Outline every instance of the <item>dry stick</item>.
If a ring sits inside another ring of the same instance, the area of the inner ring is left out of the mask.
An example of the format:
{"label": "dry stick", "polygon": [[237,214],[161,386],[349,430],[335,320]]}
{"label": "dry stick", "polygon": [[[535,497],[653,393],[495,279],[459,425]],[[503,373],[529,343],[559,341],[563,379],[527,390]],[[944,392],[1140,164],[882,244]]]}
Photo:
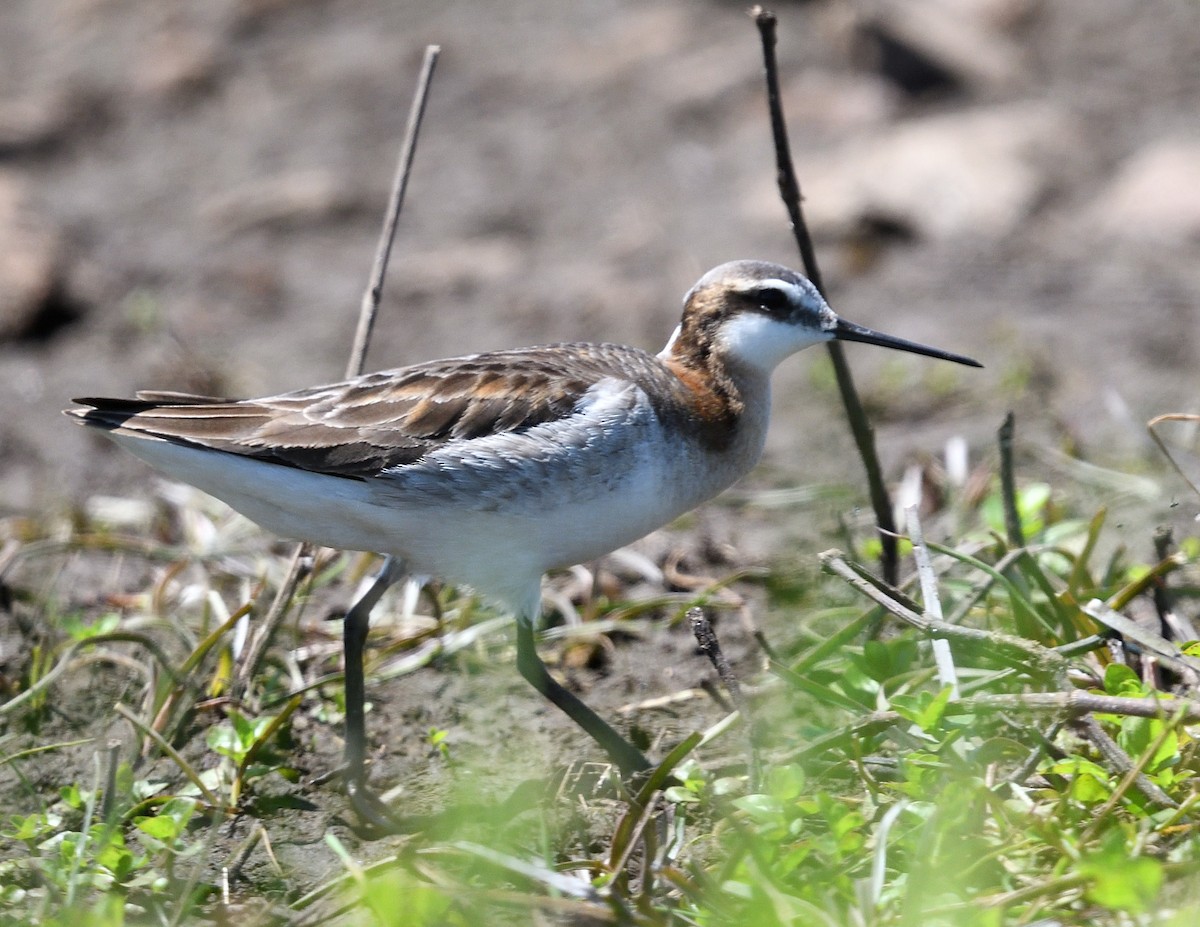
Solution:
{"label": "dry stick", "polygon": [[1183,654],[1177,646],[1154,631],[1144,627],[1120,614],[1099,599],[1093,599],[1082,606],[1082,610],[1096,621],[1118,633],[1125,639],[1133,642],[1141,649],[1144,656],[1152,658],[1180,675],[1188,686],[1193,688],[1200,684],[1200,660]]}
{"label": "dry stick", "polygon": [[1007,538],[1009,545],[1016,548],[1022,548],[1026,546],[1016,501],[1015,481],[1013,459],[1013,443],[1015,427],[1014,414],[1010,411],[1006,415],[998,433],[998,439],[1000,455],[1000,474],[1004,514]]}
{"label": "dry stick", "polygon": [[244,695],[260,666],[268,645],[282,621],[301,581],[307,576],[311,569],[313,557],[312,545],[301,543],[296,548],[287,572],[265,617],[250,637],[237,672],[235,690],[239,690]]}
{"label": "dry stick", "polygon": [[[1004,516],[1007,543],[1017,555],[1003,574],[1025,595],[1029,592],[1029,576],[1036,581],[1042,572],[1035,567],[1027,574],[1016,565],[1032,557],[1028,551],[1018,508],[1013,455],[1013,447],[1015,432],[1015,418],[1013,412],[1009,410],[997,433],[1002,504]],[[1014,620],[1017,631],[1032,638],[1037,635],[1036,619],[1032,609],[1014,609]],[[1051,592],[1046,596],[1052,607],[1057,604],[1057,600]]]}
{"label": "dry stick", "polygon": [[1200,723],[1200,702],[1176,697],[1130,697],[1099,695],[1081,690],[1072,689],[1058,692],[1022,693],[971,696],[946,709],[948,713],[967,713],[984,710],[1003,710],[1019,708],[1037,712],[1052,712],[1071,717],[1094,713],[1155,719],[1166,719],[1178,717],[1185,723]]}
{"label": "dry stick", "polygon": [[1155,417],[1147,423],[1147,428],[1151,437],[1177,473],[1194,492],[1200,494],[1200,485],[1184,471],[1180,462],[1157,431],[1158,426],[1165,422],[1182,422],[1195,423],[1200,420],[1200,416],[1187,413],[1170,413]]}
{"label": "dry stick", "polygon": [[[755,5],[750,11],[759,30],[762,43],[768,102],[776,155],[778,186],[796,239],[807,276],[823,297],[825,292],[812,241],[802,213],[802,196],[792,160],[780,95],[777,63],[775,54],[777,18],[774,13]],[[883,479],[874,439],[874,431],[860,400],[841,345],[831,340],[827,345],[852,434],[864,466],[881,544],[881,566],[886,582],[895,585],[898,577],[898,547],[890,497]]]}
{"label": "dry stick", "polygon": [[941,638],[979,644],[987,644],[992,652],[998,655],[1006,654],[1016,657],[1017,661],[1053,678],[1065,686],[1066,662],[1063,655],[1027,638],[1003,633],[959,626],[928,619],[905,606],[895,592],[845,559],[840,551],[830,550],[819,555],[823,568],[841,577],[850,585],[880,605],[891,614],[934,639]]}
{"label": "dry stick", "polygon": [[[1091,822],[1081,835],[1081,843],[1090,840],[1107,820],[1110,813],[1123,798],[1131,786],[1135,785],[1157,803],[1179,810],[1183,807],[1172,799],[1143,773],[1167,741],[1175,733],[1181,719],[1176,717],[1162,725],[1157,735],[1144,750],[1123,776],[1104,803],[1093,811]],[[1090,722],[1099,727],[1094,718],[1088,718]],[[1122,750],[1121,756],[1132,761]]]}
{"label": "dry stick", "polygon": [[[1165,580],[1159,577],[1152,586],[1152,597],[1164,636],[1172,631],[1171,625],[1166,615],[1171,611],[1171,607]],[[1168,526],[1159,526],[1155,531],[1153,537],[1153,543],[1157,560],[1161,562],[1171,555],[1174,544],[1172,527]],[[1183,638],[1186,640],[1194,638]]]}
{"label": "dry stick", "polygon": [[1102,727],[1098,721],[1089,714],[1075,721],[1078,731],[1093,743],[1105,762],[1124,776],[1128,777],[1149,800],[1159,807],[1178,807],[1178,803],[1141,771],[1145,764],[1150,758],[1149,751],[1140,761],[1135,762]]}
{"label": "dry stick", "polygon": [[[942,609],[929,549],[925,541],[916,505],[906,508],[905,512],[920,584],[925,613],[938,622],[943,620]],[[956,700],[960,697],[957,674],[949,642],[943,639],[934,639],[931,644],[940,686],[949,687],[951,700]]]}
{"label": "dry stick", "polygon": [[1080,730],[1096,747],[1106,761],[1123,774],[1133,775],[1135,784],[1155,805],[1175,807],[1174,801],[1136,767],[1134,762],[1103,730],[1090,713],[1098,712],[1157,717],[1177,714],[1183,720],[1200,717],[1200,703],[1184,700],[1098,698],[1069,688],[1065,673],[1066,665],[1063,656],[1026,638],[951,625],[927,619],[896,601],[873,578],[858,571],[836,551],[827,551],[820,556],[823,566],[884,607],[887,611],[931,637],[990,642],[996,650],[1015,651],[1057,680],[1064,691],[1010,696],[979,696],[947,704],[947,714],[986,708],[1020,706],[1032,709],[1064,711],[1081,716],[1077,724]]}
{"label": "dry stick", "polygon": [[440,46],[426,46],[422,67],[410,110],[405,136],[389,200],[389,206],[379,240],[368,288],[363,295],[358,325],[346,374],[350,378],[362,374],[370,338],[380,302],[382,288],[412,166],[421,123],[425,111],[431,79],[440,53]]}
{"label": "dry stick", "polygon": [[749,733],[750,753],[750,789],[755,792],[761,779],[761,763],[759,758],[757,729],[748,702],[741,689],[739,682],[721,648],[718,638],[704,609],[697,606],[689,609],[686,616],[700,649],[714,666],[735,707],[746,721]]}
{"label": "dry stick", "polygon": [[[1165,720],[1178,718],[1181,723],[1200,723],[1200,702],[1177,698],[1101,696],[1079,690],[1072,689],[1058,692],[1026,693],[971,696],[945,705],[945,716],[952,717],[988,712],[1004,712],[1019,710],[1040,714],[1049,713],[1068,720],[1084,717],[1094,713]],[[850,737],[869,731],[880,731],[893,724],[910,723],[911,719],[893,710],[881,710],[858,718],[841,729],[822,736],[773,760],[777,762],[791,762],[816,754]],[[1132,765],[1127,759],[1117,764],[1123,771]]]}
{"label": "dry stick", "polygon": [[[427,46],[418,82],[410,109],[410,114],[371,275],[360,305],[360,315],[346,375],[349,379],[361,373],[380,300],[389,257],[413,161],[421,121],[425,108],[432,74],[440,52],[440,46]],[[239,686],[245,687],[257,671],[267,646],[283,619],[312,554],[313,546],[303,542],[297,548],[288,572],[266,617],[251,640],[238,675]]]}
{"label": "dry stick", "polygon": [[[1018,767],[1005,777],[1005,781],[1017,784],[1023,784],[1035,773],[1043,758],[1053,750],[1053,742],[1064,725],[1062,719],[1057,719],[1044,731],[1036,731],[1032,732],[1037,738],[1037,743],[1025,760]],[[1015,718],[1009,724],[1014,728],[1018,726]],[[1007,716],[1002,715],[1007,722]]]}
{"label": "dry stick", "polygon": [[[1152,583],[1152,596],[1164,635],[1176,641],[1185,641],[1196,640],[1198,636],[1196,628],[1189,618],[1174,608],[1165,575],[1156,575]],[[1154,534],[1154,545],[1159,562],[1167,561],[1173,554],[1174,541],[1172,528],[1163,526],[1159,528]]]}

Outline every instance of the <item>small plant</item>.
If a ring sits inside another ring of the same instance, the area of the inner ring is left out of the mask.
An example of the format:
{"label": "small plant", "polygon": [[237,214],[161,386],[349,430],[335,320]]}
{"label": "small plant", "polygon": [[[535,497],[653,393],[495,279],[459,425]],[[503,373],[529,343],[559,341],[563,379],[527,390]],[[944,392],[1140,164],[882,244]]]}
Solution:
{"label": "small plant", "polygon": [[430,727],[428,733],[428,739],[430,746],[435,753],[440,756],[442,760],[449,764],[453,763],[451,752],[449,739],[450,735],[449,731],[435,727]]}
{"label": "small plant", "polygon": [[195,841],[190,825],[198,806],[193,799],[152,800],[162,786],[132,778],[127,765],[122,765],[113,780],[113,794],[105,796],[98,790],[81,791],[75,784],[61,788],[59,801],[40,813],[12,817],[2,837],[24,845],[24,855],[0,862],[0,917],[19,912],[33,923],[67,923],[63,912],[76,911],[85,923],[122,923],[113,916],[129,910],[156,910],[171,918],[194,907],[212,890],[210,886],[195,884],[190,875],[178,873],[178,861],[198,856],[204,845]]}
{"label": "small plant", "polygon": [[228,796],[229,808],[240,808],[245,793],[253,782],[275,772],[292,783],[298,780],[298,772],[287,764],[286,746],[279,752],[272,749],[272,741],[286,733],[286,721],[299,706],[301,700],[297,697],[290,701],[283,712],[278,715],[262,716],[252,719],[237,711],[229,711],[226,722],[209,728],[206,737],[207,745],[226,760],[201,774],[200,780],[212,793]]}

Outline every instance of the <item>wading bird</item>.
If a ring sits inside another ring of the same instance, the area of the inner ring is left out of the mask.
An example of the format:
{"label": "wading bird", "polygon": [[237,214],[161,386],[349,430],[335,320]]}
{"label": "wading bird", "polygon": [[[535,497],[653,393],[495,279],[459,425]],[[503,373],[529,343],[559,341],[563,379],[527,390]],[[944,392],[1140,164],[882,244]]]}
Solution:
{"label": "wading bird", "polygon": [[751,470],[760,457],[769,421],[771,373],[778,364],[804,347],[832,340],[863,342],[979,367],[973,359],[886,335],[839,318],[806,277],[772,262],[735,261],[707,272],[686,295],[681,322],[660,354],[615,344],[566,343],[439,360],[260,399],[235,400],[166,392],[142,392],[134,399],[83,398],[69,411],[160,471],[210,493],[276,534],[329,547],[376,552],[388,556],[372,588],[345,616],[347,790],[358,813],[379,822],[382,812],[365,786],[362,658],[371,609],[387,586],[408,573],[464,584],[513,611],[517,619],[517,667],[526,680],[588,732],[626,775],[649,768],[645,756],[551,676],[535,652],[543,573],[600,557],[651,532],[715,496]]}

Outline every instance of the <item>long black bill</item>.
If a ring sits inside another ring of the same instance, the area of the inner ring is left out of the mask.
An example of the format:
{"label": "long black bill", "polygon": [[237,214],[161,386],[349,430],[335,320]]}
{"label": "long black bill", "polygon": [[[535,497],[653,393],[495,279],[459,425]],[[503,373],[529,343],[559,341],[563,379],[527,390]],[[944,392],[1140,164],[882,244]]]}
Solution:
{"label": "long black bill", "polygon": [[839,317],[834,332],[835,340],[866,343],[922,355],[975,367],[983,367],[981,363],[969,357],[935,348],[882,333],[846,320]]}

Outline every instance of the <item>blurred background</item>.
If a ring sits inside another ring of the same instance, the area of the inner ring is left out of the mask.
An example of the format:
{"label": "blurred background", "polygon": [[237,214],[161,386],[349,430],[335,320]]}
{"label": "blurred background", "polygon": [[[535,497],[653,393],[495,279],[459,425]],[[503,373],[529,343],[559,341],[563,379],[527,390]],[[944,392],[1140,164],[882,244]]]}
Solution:
{"label": "blurred background", "polygon": [[[799,264],[776,188],[757,33],[742,4],[677,0],[593,0],[573,4],[336,0],[7,0],[0,7],[0,476],[0,515],[64,507],[92,492],[145,494],[150,472],[58,414],[71,397],[164,388],[233,395],[265,394],[341,378],[424,45],[443,46],[368,368],[379,369],[455,354],[565,340],[616,340],[658,350],[676,323],[682,295],[709,266],[743,256]],[[981,358],[980,372],[851,345],[848,355],[879,426],[880,451],[891,477],[939,457],[948,437],[965,436],[975,462],[993,460],[994,433],[1007,409],[1015,410],[1024,467],[1080,468],[1080,462],[1126,473],[1163,468],[1143,426],[1156,413],[1197,410],[1200,317],[1200,7],[1189,0],[814,0],[776,5],[784,97],[807,210],[834,307],[851,320]],[[861,484],[825,356],[812,350],[779,371],[774,426],[758,485]],[[1184,485],[1170,476],[1138,497],[1143,518],[1191,518]],[[1104,476],[1097,492],[1125,491]]]}

